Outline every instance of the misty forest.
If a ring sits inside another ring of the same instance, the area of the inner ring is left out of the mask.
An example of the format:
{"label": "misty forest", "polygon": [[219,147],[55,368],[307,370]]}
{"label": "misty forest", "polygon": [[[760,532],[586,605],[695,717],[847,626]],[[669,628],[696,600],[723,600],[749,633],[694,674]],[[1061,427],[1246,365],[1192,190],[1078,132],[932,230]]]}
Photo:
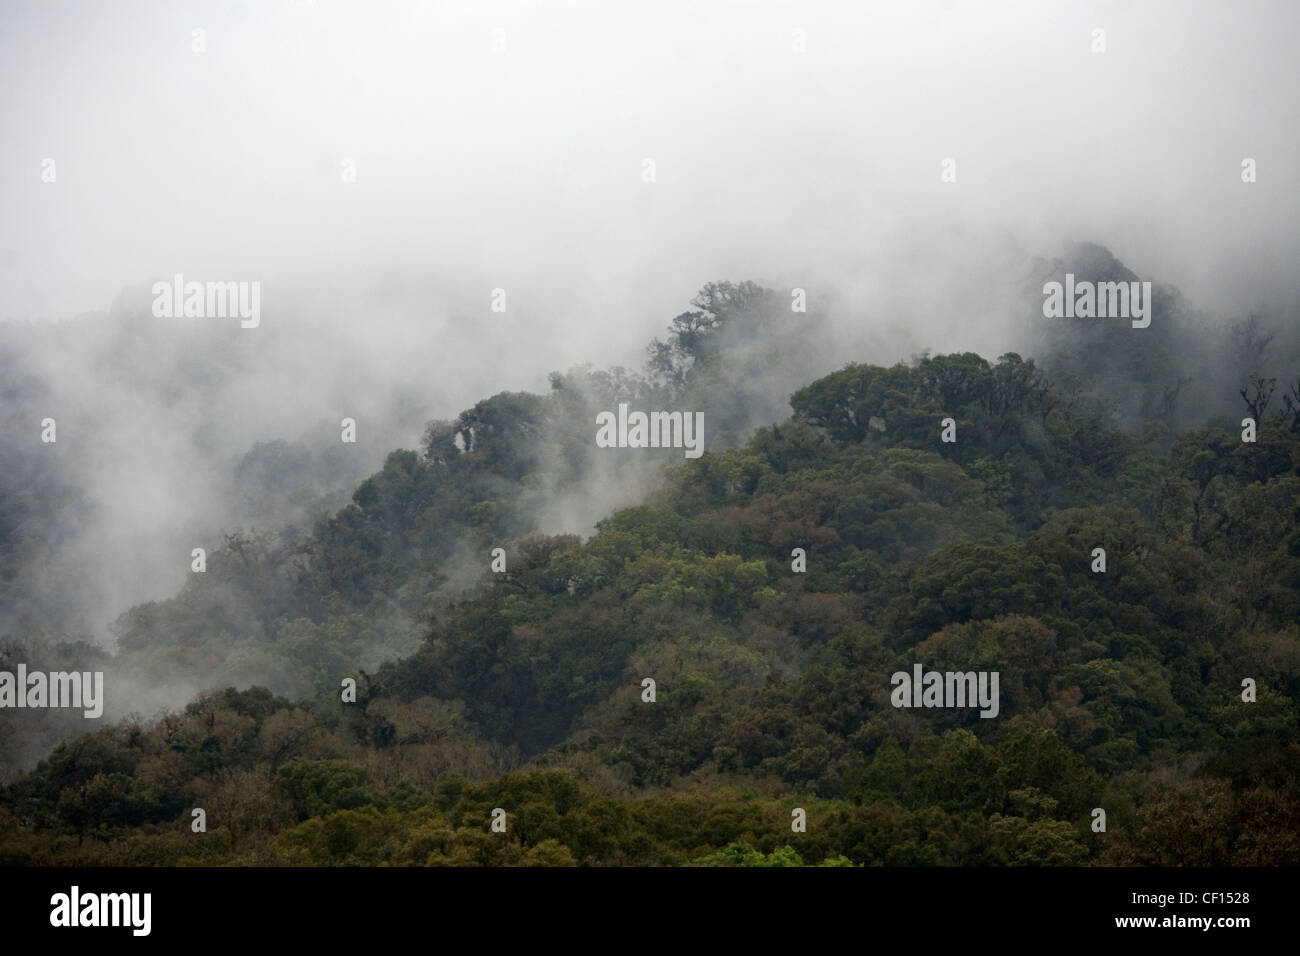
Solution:
{"label": "misty forest", "polygon": [[[231,478],[245,495],[284,510],[355,484],[349,499],[309,524],[226,532],[175,596],[133,606],[115,621],[116,651],[74,638],[38,599],[50,529],[75,524],[87,503],[49,459],[7,448],[3,506],[4,665],[106,671],[106,686],[190,683],[205,688],[186,704],[147,716],[129,712],[87,733],[80,712],[9,711],[0,727],[7,784],[0,793],[0,856],[7,864],[786,865],[1282,864],[1300,861],[1300,746],[1300,338],[1256,315],[1206,326],[1171,288],[1158,288],[1150,329],[1102,319],[1048,327],[1039,358],[927,353],[888,367],[857,360],[789,391],[786,415],[756,427],[784,377],[815,358],[821,315],[791,312],[788,295],[748,282],[711,281],[650,345],[643,370],[583,366],[551,375],[547,394],[501,392],[425,429],[419,449],[393,449],[376,472],[354,483],[331,451],[282,442],[259,443],[235,464]],[[707,409],[706,453],[691,461],[675,449],[599,449],[592,440],[597,411],[618,406]],[[919,664],[943,670],[998,670],[1000,714],[891,707],[890,674]],[[536,517],[593,482],[646,489],[597,520],[593,534],[542,533]],[[1074,271],[1108,281],[1133,275],[1096,246],[1078,248]],[[2,371],[17,418],[41,388],[12,363]],[[1241,440],[1245,416],[1258,420],[1255,441]],[[497,808],[506,810],[504,835],[487,826]],[[956,441],[941,441],[941,420],[952,419]]]}
{"label": "misty forest", "polygon": [[[11,1],[0,19],[0,557],[0,867],[450,866],[689,867],[1255,867],[1300,864],[1300,255],[1294,3],[781,2],[624,4],[438,0],[114,5]],[[159,881],[159,915],[188,920],[188,897]]]}

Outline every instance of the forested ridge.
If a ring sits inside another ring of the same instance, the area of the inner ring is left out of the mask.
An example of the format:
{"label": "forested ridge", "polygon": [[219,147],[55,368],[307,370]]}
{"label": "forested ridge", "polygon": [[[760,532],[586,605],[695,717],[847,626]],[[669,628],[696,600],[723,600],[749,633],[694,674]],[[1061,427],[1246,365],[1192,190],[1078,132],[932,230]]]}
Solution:
{"label": "forested ridge", "polygon": [[[309,532],[231,533],[175,599],[136,606],[119,619],[116,654],[29,631],[8,636],[0,663],[126,670],[148,682],[188,669],[232,684],[158,718],[132,718],[64,741],[0,792],[0,861],[8,865],[303,864],[486,865],[1271,865],[1300,863],[1300,378],[1279,387],[1260,362],[1298,359],[1255,321],[1224,328],[1232,363],[1203,341],[1171,291],[1163,289],[1150,330],[1097,322],[1061,326],[1041,365],[1020,355],[925,354],[889,367],[858,361],[786,389],[774,370],[811,367],[818,318],[790,315],[787,300],[752,283],[711,283],[652,347],[645,370],[575,368],[552,376],[549,394],[501,393],[427,429],[421,450],[400,450]],[[619,404],[704,411],[708,452],[692,461],[675,449],[596,449],[594,414]],[[996,720],[970,709],[893,707],[890,676],[918,664],[942,671],[998,671],[1002,698]],[[539,514],[562,524],[564,502],[622,485],[628,492],[588,536],[540,533]],[[12,761],[36,726],[0,740]],[[341,679],[357,678],[356,702],[340,700]],[[1257,418],[1256,441],[1242,441],[1242,416]],[[207,832],[192,832],[192,809],[205,810]],[[493,809],[506,810],[506,832],[490,830]],[[806,833],[791,831],[795,808],[807,811]],[[505,549],[505,572],[489,570],[496,547]],[[1113,260],[1097,276],[1127,275]],[[940,441],[945,418],[957,440]]]}

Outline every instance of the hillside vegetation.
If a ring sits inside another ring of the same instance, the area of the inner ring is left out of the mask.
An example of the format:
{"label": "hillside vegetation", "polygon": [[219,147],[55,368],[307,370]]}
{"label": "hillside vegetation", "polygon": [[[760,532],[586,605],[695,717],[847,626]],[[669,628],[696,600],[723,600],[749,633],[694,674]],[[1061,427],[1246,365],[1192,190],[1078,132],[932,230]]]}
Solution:
{"label": "hillside vegetation", "polygon": [[[187,670],[233,685],[156,719],[131,719],[65,740],[0,793],[0,860],[7,864],[781,865],[1300,864],[1300,408],[1271,406],[1259,376],[1212,386],[1245,393],[1237,408],[1205,398],[1201,425],[1191,426],[1176,328],[1163,330],[1128,403],[1141,420],[1118,419],[1104,399],[1118,372],[1104,354],[1130,355],[1142,333],[1092,327],[1087,363],[1049,354],[1042,367],[1018,355],[928,354],[892,368],[855,362],[791,390],[772,385],[764,369],[804,367],[810,325],[793,325],[780,298],[750,283],[710,285],[652,349],[645,372],[581,368],[553,376],[550,394],[502,393],[428,429],[422,450],[398,450],[310,533],[232,534],[179,595],[123,614],[116,655],[31,634],[9,638],[2,661],[114,670],[157,681]],[[708,452],[690,461],[677,449],[596,449],[594,414],[619,404],[704,411]],[[891,705],[891,674],[914,668],[999,672],[1001,701],[995,720],[971,708],[902,709]],[[540,533],[568,500],[622,494],[591,536]],[[1256,403],[1258,440],[1244,443],[1237,422]],[[23,745],[13,724],[3,742],[12,760]],[[357,678],[356,702],[341,701],[340,681]],[[493,809],[506,810],[506,833],[491,831]],[[192,809],[205,810],[207,832],[192,832]],[[791,831],[795,808],[807,811],[807,832]],[[940,441],[943,420],[952,419],[956,441]],[[507,570],[489,570],[498,546]]]}

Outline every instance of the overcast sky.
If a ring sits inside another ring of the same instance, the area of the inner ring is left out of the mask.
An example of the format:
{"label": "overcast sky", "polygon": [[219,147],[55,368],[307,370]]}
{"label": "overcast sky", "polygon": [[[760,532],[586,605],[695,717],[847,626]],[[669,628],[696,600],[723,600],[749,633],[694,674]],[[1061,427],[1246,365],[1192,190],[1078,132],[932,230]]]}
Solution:
{"label": "overcast sky", "polygon": [[[0,20],[0,322],[62,321],[97,312],[35,355],[69,429],[95,415],[101,442],[64,450],[101,506],[101,525],[87,532],[108,614],[146,596],[173,593],[187,570],[191,526],[229,522],[207,477],[260,439],[297,438],[354,413],[372,438],[377,417],[388,430],[365,454],[415,442],[424,419],[448,416],[501,389],[545,390],[547,372],[581,363],[641,365],[645,346],[708,280],[728,279],[807,289],[810,307],[830,308],[840,333],[887,330],[894,346],[867,355],[846,346],[842,359],[891,363],[912,349],[1006,351],[1010,315],[1042,304],[1020,301],[1026,265],[1076,239],[1104,244],[1141,278],[1180,286],[1197,307],[1231,316],[1264,304],[1292,315],[1299,298],[1297,2],[987,3],[413,2],[3,2]],[[151,284],[178,272],[188,279],[262,282],[260,328],[219,327],[235,348],[228,368],[200,386],[208,353],[185,324],[157,325],[147,354],[105,360],[123,317],[148,316]],[[137,381],[153,368],[188,376],[166,405]],[[507,290],[507,313],[489,311],[493,288]],[[1243,158],[1256,160],[1258,183],[1242,184]],[[943,159],[956,160],[956,182],[940,182]]]}
{"label": "overcast sky", "polygon": [[[1039,253],[1059,238],[1101,241],[1139,273],[1175,283],[1199,299],[1269,293],[1297,261],[1297,3],[1274,3],[574,3],[395,2],[117,3],[5,2],[0,33],[0,222],[0,316],[55,319],[107,308],[123,287],[171,275],[262,280],[268,321],[292,282],[413,309],[403,290],[418,289],[430,316],[485,307],[491,287],[504,287],[530,327],[555,334],[557,357],[597,331],[634,350],[706,279],[756,277],[802,285],[852,283],[905,248],[920,256],[964,226]],[[1241,184],[1240,160],[1255,157],[1260,182]],[[939,162],[957,159],[957,183],[940,183]],[[43,159],[56,160],[57,183],[40,182]],[[356,183],[340,182],[343,159],[355,159]],[[1091,52],[1093,28],[1105,29],[1106,52]],[[655,160],[657,182],[642,182],[643,159]],[[194,53],[193,29],[205,30],[206,52]],[[804,31],[807,52],[794,52],[795,30]]]}

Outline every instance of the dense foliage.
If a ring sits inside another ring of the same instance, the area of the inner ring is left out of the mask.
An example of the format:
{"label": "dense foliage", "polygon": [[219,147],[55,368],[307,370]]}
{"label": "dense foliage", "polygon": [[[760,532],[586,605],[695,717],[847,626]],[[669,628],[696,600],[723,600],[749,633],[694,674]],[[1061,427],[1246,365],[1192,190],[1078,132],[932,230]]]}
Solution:
{"label": "dense foliage", "polygon": [[[751,431],[735,395],[758,345],[783,336],[770,296],[750,284],[710,287],[652,351],[647,375],[581,369],[554,377],[551,395],[500,394],[427,431],[424,452],[398,451],[310,536],[231,537],[208,571],[176,598],[125,614],[118,661],[144,672],[198,658],[254,687],[204,695],[180,713],[122,723],[65,741],[0,796],[0,861],[67,864],[250,863],[450,865],[690,864],[709,865],[1297,864],[1300,852],[1300,416],[1261,412],[1257,442],[1243,442],[1234,422],[1215,421],[1177,433],[1117,426],[1086,387],[1063,393],[1021,356],[929,355],[890,368],[854,363],[794,391],[789,419]],[[614,478],[592,449],[593,411],[627,399],[719,410],[720,434],[751,433],[741,445],[718,438],[698,461],[658,452],[602,451],[642,476],[638,453],[664,468],[637,503],[611,511],[589,538],[536,533],[545,502]],[[935,670],[1000,672],[1001,713],[989,721],[973,709],[899,709],[890,704],[890,675],[918,663]],[[359,677],[357,702],[340,702],[339,680]],[[507,571],[489,572],[490,549],[504,547]],[[193,807],[206,810],[208,832],[190,832]],[[493,808],[507,811],[506,833],[489,830]],[[793,809],[807,810],[807,832],[791,832]],[[941,420],[952,418],[958,440],[940,442]],[[1093,831],[1094,807],[1107,811],[1106,832]],[[1093,571],[1095,547],[1106,551],[1105,573]],[[656,681],[655,702],[643,700],[643,679]],[[1257,700],[1242,700],[1245,678],[1256,682]],[[793,569],[795,548],[806,552],[806,573]]]}

